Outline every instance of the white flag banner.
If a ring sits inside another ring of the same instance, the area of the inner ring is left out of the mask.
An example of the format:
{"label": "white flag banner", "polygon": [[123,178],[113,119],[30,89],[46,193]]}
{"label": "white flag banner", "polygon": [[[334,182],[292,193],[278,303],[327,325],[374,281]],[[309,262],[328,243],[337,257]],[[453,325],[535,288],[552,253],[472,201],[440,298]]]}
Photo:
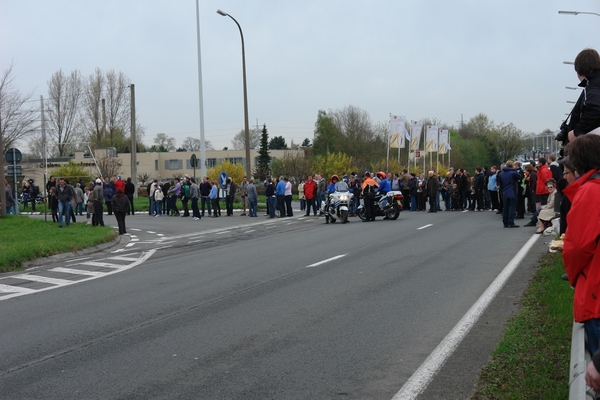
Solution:
{"label": "white flag banner", "polygon": [[436,152],[438,149],[438,127],[436,126],[428,125],[426,131],[426,152],[430,153],[432,152]]}
{"label": "white flag banner", "polygon": [[390,143],[390,147],[395,148],[405,148],[405,136],[410,140],[410,136],[406,129],[405,117],[393,115],[390,119],[390,135],[391,139]]}
{"label": "white flag banner", "polygon": [[420,143],[422,126],[422,122],[420,121],[414,121],[412,122],[411,131],[411,143],[410,150],[412,151],[416,151],[420,150]]}
{"label": "white flag banner", "polygon": [[439,151],[438,149],[439,154],[446,154],[448,151],[448,144],[449,134],[447,129],[440,129],[439,132]]}

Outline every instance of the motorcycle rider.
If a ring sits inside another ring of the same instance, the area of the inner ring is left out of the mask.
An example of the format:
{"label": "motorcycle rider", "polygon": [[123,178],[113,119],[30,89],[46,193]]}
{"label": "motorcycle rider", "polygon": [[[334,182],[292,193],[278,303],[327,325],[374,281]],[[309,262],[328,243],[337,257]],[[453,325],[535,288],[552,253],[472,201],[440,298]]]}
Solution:
{"label": "motorcycle rider", "polygon": [[328,210],[330,205],[330,201],[329,194],[336,192],[345,192],[349,191],[348,184],[342,180],[340,182],[338,175],[334,174],[331,178],[330,184],[327,186],[326,193],[326,200],[324,210]]}
{"label": "motorcycle rider", "polygon": [[378,188],[379,188],[379,184],[371,177],[370,172],[366,171],[364,177],[362,188],[362,192],[364,201],[365,214],[365,218],[363,222],[375,221],[375,217],[374,202],[375,194]]}

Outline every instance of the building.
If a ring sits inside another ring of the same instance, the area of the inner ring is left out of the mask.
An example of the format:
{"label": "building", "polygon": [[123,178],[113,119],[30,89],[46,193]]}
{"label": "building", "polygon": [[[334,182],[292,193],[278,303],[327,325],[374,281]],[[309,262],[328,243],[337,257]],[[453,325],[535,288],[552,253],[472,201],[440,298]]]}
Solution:
{"label": "building", "polygon": [[[184,175],[194,176],[194,170],[190,162],[192,154],[196,154],[200,166],[199,152],[149,152],[141,153],[137,152],[136,156],[137,160],[137,172],[138,176],[145,174],[151,179],[155,178],[161,181]],[[48,177],[53,174],[52,170],[71,161],[81,164],[89,169],[89,175],[95,177],[100,175],[99,169],[96,163],[101,163],[104,159],[121,164],[119,170],[124,179],[131,176],[131,153],[125,153],[117,154],[114,148],[94,150],[94,157],[84,152],[76,152],[72,158],[56,158],[47,160]],[[206,162],[207,170],[227,160],[233,163],[245,165],[245,150],[206,150]],[[34,179],[43,191],[43,185],[38,184],[44,181],[45,166],[42,159],[32,159],[27,162],[22,162],[23,175],[18,177],[19,182],[23,179]],[[270,156],[274,159],[281,158],[288,153],[296,154],[303,151],[302,147],[296,150],[269,150]],[[251,149],[252,166],[256,167],[259,153],[259,149]],[[201,176],[200,168],[196,168],[196,177]],[[139,182],[131,177],[138,187]],[[12,178],[8,177],[10,183]]]}

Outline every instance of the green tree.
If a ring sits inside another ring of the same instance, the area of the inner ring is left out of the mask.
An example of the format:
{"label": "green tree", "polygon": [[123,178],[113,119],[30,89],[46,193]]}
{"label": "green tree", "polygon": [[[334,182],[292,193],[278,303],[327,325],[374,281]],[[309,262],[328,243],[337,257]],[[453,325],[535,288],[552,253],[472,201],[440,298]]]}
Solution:
{"label": "green tree", "polygon": [[315,124],[315,129],[313,143],[314,155],[325,155],[330,152],[335,152],[342,151],[344,140],[343,136],[332,120],[324,110],[319,110],[316,123]]}
{"label": "green tree", "polygon": [[89,183],[92,179],[92,175],[96,176],[97,172],[90,173],[90,168],[74,162],[71,159],[69,162],[51,171],[51,175],[55,176],[58,178],[63,178],[68,179],[71,184],[76,183],[81,177],[84,183]]}
{"label": "green tree", "polygon": [[340,152],[336,153],[327,153],[323,155],[317,155],[313,160],[311,168],[312,168],[312,173],[318,173],[327,179],[334,174],[340,174],[344,172],[348,172],[356,169],[353,163],[352,157]]}
{"label": "green tree", "polygon": [[274,150],[286,150],[288,147],[285,140],[282,136],[275,136],[270,140],[269,145],[269,149]]}
{"label": "green tree", "polygon": [[501,161],[512,159],[523,153],[523,149],[525,145],[525,134],[513,124],[511,123],[507,125],[503,124],[496,127],[492,132],[490,136],[495,148],[498,151]]}
{"label": "green tree", "polygon": [[215,166],[207,171],[207,175],[209,179],[214,181],[219,182],[219,178],[222,171],[224,171],[227,175],[230,178],[236,183],[240,183],[245,175],[244,165],[242,164],[233,163],[228,160],[223,160],[222,163]]}
{"label": "green tree", "polygon": [[174,151],[176,150],[175,139],[176,138],[168,136],[164,133],[158,133],[154,139],[154,143],[156,147],[162,151]]}
{"label": "green tree", "polygon": [[306,158],[302,151],[287,151],[281,159],[274,159],[271,164],[272,176],[284,176],[291,180],[290,181],[298,183],[300,180],[305,178],[310,172],[310,166],[308,158]]}
{"label": "green tree", "polygon": [[268,138],[268,134],[266,124],[264,123],[261,135],[259,153],[258,151],[257,164],[258,164],[255,173],[255,174],[262,182],[269,174],[269,170],[271,162],[271,157],[269,153]]}
{"label": "green tree", "polygon": [[301,147],[310,147],[313,145],[310,143],[310,139],[306,138],[305,138],[301,145]]}

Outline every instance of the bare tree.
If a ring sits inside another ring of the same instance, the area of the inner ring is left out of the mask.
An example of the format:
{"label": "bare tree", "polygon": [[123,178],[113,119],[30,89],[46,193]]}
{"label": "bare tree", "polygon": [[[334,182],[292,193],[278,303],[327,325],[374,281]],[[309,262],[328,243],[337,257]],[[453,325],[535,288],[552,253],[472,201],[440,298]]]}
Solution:
{"label": "bare tree", "polygon": [[80,130],[79,107],[83,91],[83,81],[78,70],[73,71],[69,76],[65,75],[61,69],[53,74],[48,84],[48,89],[49,97],[47,102],[50,127],[48,133],[54,141],[57,147],[59,157],[63,157],[73,150],[71,143],[80,141]]}
{"label": "bare tree", "polygon": [[143,172],[145,173],[138,173],[137,176],[137,180],[140,184],[140,187],[145,187],[148,182],[150,181],[151,177],[149,173]]}
{"label": "bare tree", "polygon": [[165,133],[159,133],[155,136],[154,141],[155,145],[152,147],[156,147],[160,151],[164,152],[173,151],[176,149],[176,142],[174,137],[167,136]]}
{"label": "bare tree", "polygon": [[[17,88],[13,87],[13,77],[11,76],[13,63],[5,70],[0,77],[0,170],[3,176],[4,166],[4,157],[5,149],[12,147],[15,142],[28,136],[33,130],[33,125],[35,118],[31,111],[26,109],[26,107],[32,94],[28,94],[22,95]],[[0,209],[0,217],[6,216],[6,203],[4,190],[0,190],[0,201],[3,205]]]}
{"label": "bare tree", "polygon": [[105,177],[112,177],[116,175],[120,175],[121,173],[122,162],[120,159],[113,157],[103,157],[97,160],[97,165],[99,169],[102,176]]}
{"label": "bare tree", "polygon": [[[181,147],[187,151],[200,151],[201,149],[201,140],[196,138],[190,137],[188,136],[183,142]],[[208,150],[214,150],[214,147],[210,141],[205,141],[205,149]]]}
{"label": "bare tree", "polygon": [[83,99],[82,122],[86,129],[89,141],[94,144],[94,146],[100,147],[104,137],[102,113],[102,103],[103,89],[105,85],[105,79],[104,75],[100,69],[96,68],[95,72],[89,76],[85,85],[85,93]]}
{"label": "bare tree", "polygon": [[[236,134],[232,140],[232,145],[234,149],[241,150],[245,149],[245,130],[242,129],[238,134]],[[259,149],[260,143],[261,133],[257,130],[249,130],[250,142],[250,149]]]}
{"label": "bare tree", "polygon": [[[105,74],[98,67],[93,74],[88,77],[85,87],[85,95],[83,99],[83,120],[90,142],[96,147],[114,146],[116,136],[128,137],[130,133],[130,113],[129,80],[123,73],[112,70]],[[143,129],[136,122],[138,137],[143,134]],[[103,98],[105,100],[103,109],[102,102]]]}

